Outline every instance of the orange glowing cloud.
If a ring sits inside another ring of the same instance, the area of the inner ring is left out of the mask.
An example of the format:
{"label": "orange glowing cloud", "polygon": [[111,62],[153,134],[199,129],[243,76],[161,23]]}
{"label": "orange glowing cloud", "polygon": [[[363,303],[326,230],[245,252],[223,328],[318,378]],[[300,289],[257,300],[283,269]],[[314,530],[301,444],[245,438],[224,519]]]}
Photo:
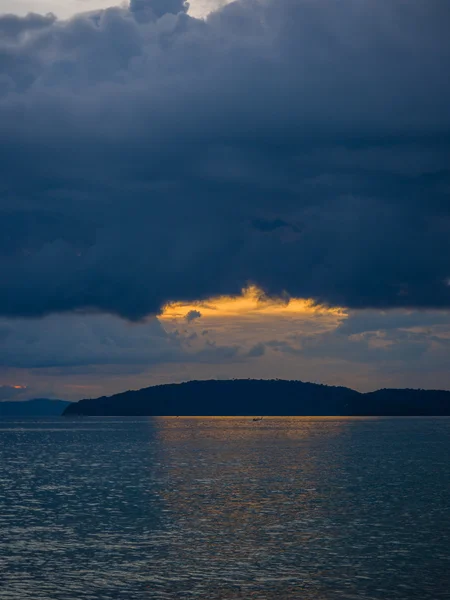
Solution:
{"label": "orange glowing cloud", "polygon": [[339,321],[347,316],[345,309],[338,307],[327,307],[316,304],[313,300],[296,298],[270,298],[254,285],[243,290],[240,296],[226,296],[214,297],[206,301],[189,303],[174,302],[166,305],[158,319],[165,322],[183,318],[192,311],[198,311],[204,319],[228,319],[232,320],[241,319],[254,319],[281,317],[287,318],[298,317],[328,317],[335,321]]}
{"label": "orange glowing cloud", "polygon": [[189,347],[194,349],[206,339],[211,342],[229,346],[238,345],[243,348],[250,348],[257,344],[287,339],[291,336],[313,335],[335,330],[348,315],[344,308],[320,306],[310,299],[292,298],[270,298],[254,285],[242,290],[241,295],[213,297],[206,301],[189,303],[174,302],[165,306],[159,318],[166,331],[174,331],[188,340]]}

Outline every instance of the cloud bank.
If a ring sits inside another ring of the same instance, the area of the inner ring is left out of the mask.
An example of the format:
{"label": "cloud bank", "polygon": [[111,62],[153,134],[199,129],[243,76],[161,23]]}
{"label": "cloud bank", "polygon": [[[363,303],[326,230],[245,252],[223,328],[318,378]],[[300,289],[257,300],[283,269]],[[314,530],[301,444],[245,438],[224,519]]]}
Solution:
{"label": "cloud bank", "polygon": [[13,399],[20,395],[24,393],[27,388],[24,386],[20,386],[0,385],[0,401],[8,400]]}
{"label": "cloud bank", "polygon": [[240,0],[210,14],[206,21],[190,17],[182,0],[133,0],[129,8],[114,8],[79,15],[65,22],[50,15],[0,16],[0,277],[5,290],[0,296],[0,314],[9,317],[37,317],[56,312],[80,310],[113,313],[134,321],[159,310],[166,302],[237,293],[250,281],[272,294],[287,293],[350,308],[444,308],[450,306],[450,78],[449,4],[447,0],[418,0],[386,2],[378,0]]}

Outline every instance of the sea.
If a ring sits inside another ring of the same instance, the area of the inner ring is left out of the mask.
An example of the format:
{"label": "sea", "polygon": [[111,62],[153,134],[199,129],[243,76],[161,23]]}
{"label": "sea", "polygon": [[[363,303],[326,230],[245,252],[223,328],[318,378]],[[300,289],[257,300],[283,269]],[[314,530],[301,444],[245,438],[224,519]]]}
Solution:
{"label": "sea", "polygon": [[354,600],[437,600],[450,598],[450,418],[264,418],[261,422],[248,418],[63,418],[0,420],[0,600],[132,600],[136,599]]}

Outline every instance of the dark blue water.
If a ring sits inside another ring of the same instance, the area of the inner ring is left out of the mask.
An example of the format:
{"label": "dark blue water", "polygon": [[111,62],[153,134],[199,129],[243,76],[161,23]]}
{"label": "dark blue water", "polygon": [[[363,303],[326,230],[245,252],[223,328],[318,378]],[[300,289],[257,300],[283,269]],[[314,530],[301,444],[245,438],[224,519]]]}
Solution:
{"label": "dark blue water", "polygon": [[222,599],[403,599],[434,600],[450,598],[450,419],[266,419],[259,423],[246,418],[232,419],[120,419],[70,419],[0,421],[0,596],[2,600],[155,599],[187,598]]}

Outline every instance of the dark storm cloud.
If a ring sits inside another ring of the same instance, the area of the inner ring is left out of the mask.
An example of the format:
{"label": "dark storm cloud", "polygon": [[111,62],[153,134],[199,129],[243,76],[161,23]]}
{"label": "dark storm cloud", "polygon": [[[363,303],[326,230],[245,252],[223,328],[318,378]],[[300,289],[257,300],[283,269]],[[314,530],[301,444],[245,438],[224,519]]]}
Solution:
{"label": "dark storm cloud", "polygon": [[265,345],[262,343],[258,343],[253,346],[247,353],[247,357],[253,358],[257,358],[263,356],[265,353]]}
{"label": "dark storm cloud", "polygon": [[158,18],[168,13],[177,14],[182,12],[186,12],[189,7],[189,4],[183,0],[130,0],[130,11],[134,13],[144,12],[148,12],[151,17]]}
{"label": "dark storm cloud", "polygon": [[47,28],[55,22],[56,18],[53,14],[42,15],[30,13],[26,17],[21,17],[12,14],[8,14],[0,16],[0,38],[3,42],[8,41],[16,41],[23,35],[40,29]]}
{"label": "dark storm cloud", "polygon": [[263,232],[271,232],[276,230],[280,228],[286,227],[293,230],[295,233],[300,231],[298,227],[294,225],[280,219],[267,220],[263,219],[255,219],[253,222],[253,226],[257,229]]}
{"label": "dark storm cloud", "polygon": [[7,334],[0,338],[0,366],[7,368],[30,368],[35,369],[80,367],[85,373],[90,365],[113,365],[123,367],[139,364],[147,366],[165,361],[170,362],[186,358],[179,341],[167,334],[156,319],[151,319],[137,326],[107,315],[53,315],[41,320],[28,320],[18,319],[0,322]]}
{"label": "dark storm cloud", "polygon": [[389,3],[376,0],[240,0],[211,15],[206,22],[189,17],[182,1],[135,0],[129,9],[117,8],[81,15],[62,23],[50,17],[0,17],[1,238],[0,277],[5,290],[0,296],[0,313],[9,316],[35,316],[81,308],[115,313],[135,320],[159,309],[166,301],[201,299],[216,294],[237,293],[249,280],[276,294],[284,292],[351,307],[448,307],[450,303],[450,78],[449,0],[415,0]]}
{"label": "dark storm cloud", "polygon": [[201,318],[202,315],[200,311],[194,310],[190,310],[185,316],[186,321],[189,323],[196,320],[197,319]]}
{"label": "dark storm cloud", "polygon": [[[166,332],[156,317],[137,324],[109,315],[70,314],[66,315],[50,315],[43,319],[0,319],[0,376],[9,369],[28,369],[39,370],[41,374],[67,375],[97,373],[105,375],[138,373],[164,363],[212,363],[247,358],[245,349],[236,344],[220,344],[188,331],[172,333]],[[8,386],[4,386],[7,393],[21,393]]]}

